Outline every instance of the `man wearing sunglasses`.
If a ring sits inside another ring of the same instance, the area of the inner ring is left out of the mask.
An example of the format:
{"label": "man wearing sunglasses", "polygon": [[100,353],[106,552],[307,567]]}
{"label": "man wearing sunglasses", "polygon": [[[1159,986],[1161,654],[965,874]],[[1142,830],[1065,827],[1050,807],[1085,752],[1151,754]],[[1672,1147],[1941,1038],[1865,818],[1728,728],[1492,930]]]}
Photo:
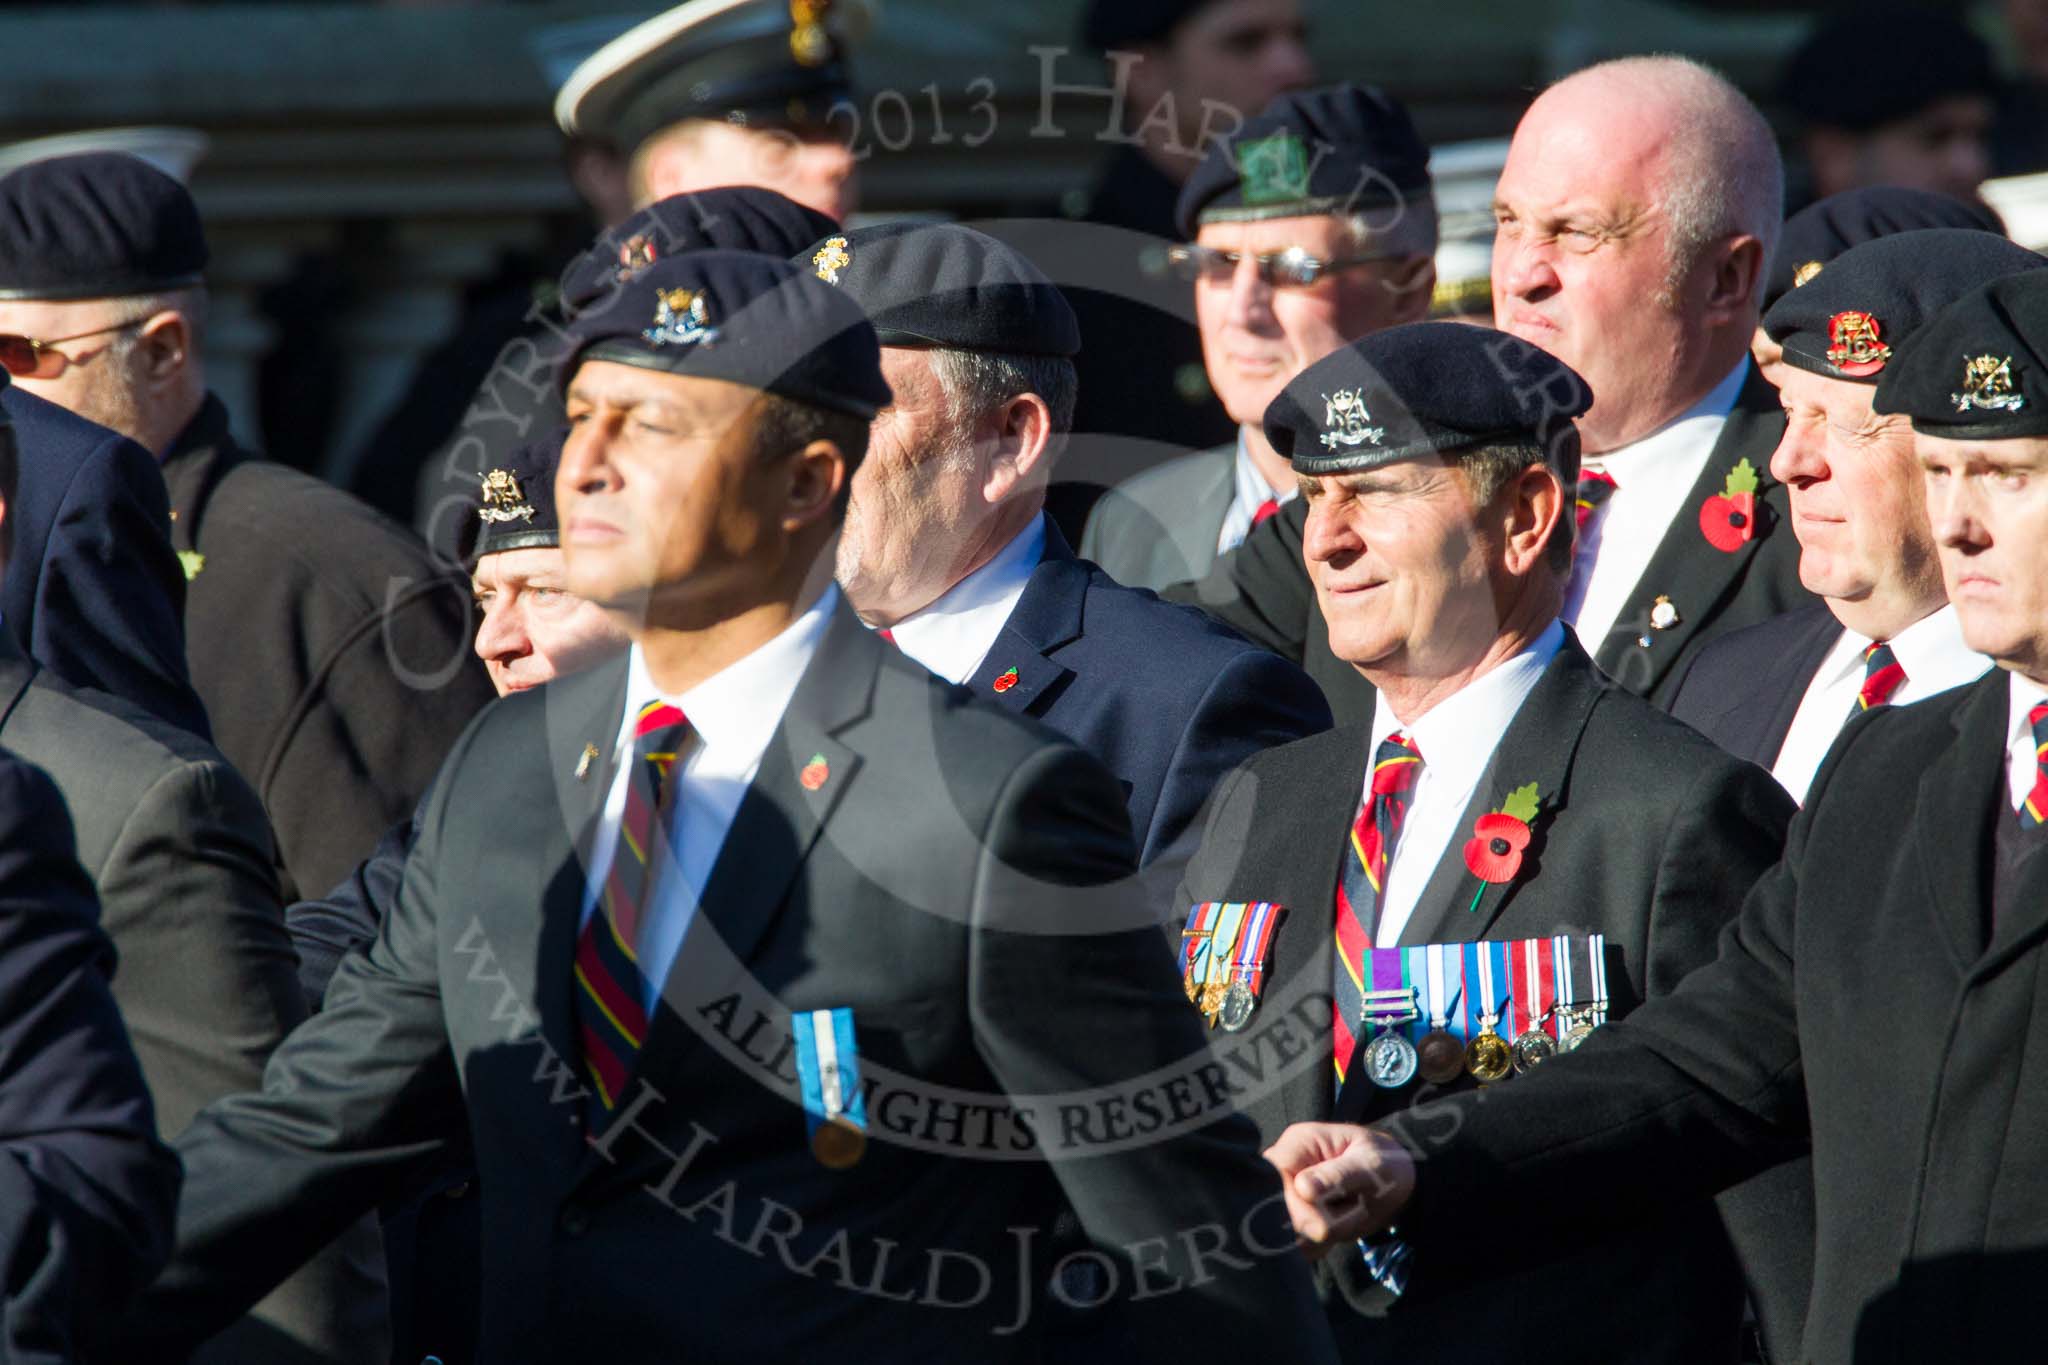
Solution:
{"label": "man wearing sunglasses", "polygon": [[285,899],[339,883],[388,826],[412,812],[449,744],[493,692],[469,651],[468,585],[438,568],[416,539],[336,488],[237,448],[225,406],[207,390],[204,360],[206,245],[197,210],[184,186],[130,155],[91,153],[30,164],[0,180],[0,228],[16,261],[35,249],[36,286],[0,299],[0,358],[22,387],[133,439],[159,459],[171,506],[171,533],[185,576],[185,627],[191,676],[221,752],[255,785],[273,824]]}
{"label": "man wearing sunglasses", "polygon": [[1232,443],[1170,461],[1127,480],[1097,504],[1080,550],[1127,585],[1159,588],[1205,575],[1216,558],[1295,497],[1295,476],[1267,442],[1260,424],[1267,405],[1294,375],[1339,347],[1390,326],[1426,318],[1433,286],[1437,220],[1424,146],[1405,108],[1377,89],[1347,85],[1281,96],[1230,138],[1216,142],[1181,194],[1177,212],[1184,242],[1169,257],[1193,288],[1207,374],[1239,430]]}

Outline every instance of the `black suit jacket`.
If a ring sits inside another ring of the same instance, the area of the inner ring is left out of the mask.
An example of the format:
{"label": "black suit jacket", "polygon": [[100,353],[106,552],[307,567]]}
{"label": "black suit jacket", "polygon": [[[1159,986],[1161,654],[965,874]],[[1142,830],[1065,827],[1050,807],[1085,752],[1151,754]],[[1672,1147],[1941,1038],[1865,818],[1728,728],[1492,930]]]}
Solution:
{"label": "black suit jacket", "polygon": [[[1772,388],[1752,371],[1695,486],[1646,567],[1610,633],[1590,651],[1602,670],[1631,691],[1667,707],[1685,661],[1714,637],[1814,601],[1797,581],[1798,545],[1790,529],[1787,491],[1768,475],[1768,462],[1783,434],[1784,420]],[[1347,725],[1371,714],[1370,688],[1350,665],[1334,657],[1302,553],[1307,503],[1299,498],[1257,528],[1203,580],[1167,590],[1169,600],[1197,603],[1254,641],[1299,663],[1323,689],[1338,723]],[[1697,513],[1706,500],[1721,493],[1729,473],[1745,458],[1758,474],[1757,527],[1751,539],[1732,552],[1719,551],[1702,535]],[[1660,631],[1649,623],[1659,596],[1668,598],[1680,613],[1677,623]]]}
{"label": "black suit jacket", "polygon": [[99,927],[91,882],[77,862],[62,799],[46,775],[0,749],[0,1155],[0,1267],[0,1352],[9,1362],[62,1365],[72,1360],[79,1342],[153,1275],[168,1255],[179,1172],[174,1156],[158,1142],[148,1091],[108,986],[116,954]]}
{"label": "black suit jacket", "polygon": [[1994,826],[2013,819],[2005,772],[2008,677],[1998,669],[1977,683],[1910,706],[1876,709],[1848,724],[1793,824],[1784,860],[1755,888],[1710,967],[1492,1104],[1463,1109],[1455,1141],[1433,1144],[1403,1231],[1448,1270],[1470,1271],[1468,1240],[1478,1229],[1558,1215],[1559,1191],[1597,1180],[1609,1198],[1574,1213],[1587,1225],[1665,1206],[1742,1178],[1790,1140],[1810,1141],[1818,1216],[1815,1278],[1802,1359],[1889,1365],[1940,1357],[1986,1362],[2038,1361],[2041,1338],[2030,1313],[2048,1252],[2048,982],[2048,855],[2031,859],[1993,935],[1988,932]]}
{"label": "black suit jacket", "polygon": [[[1405,945],[1604,932],[1614,1012],[1669,994],[1685,974],[1711,957],[1717,933],[1779,853],[1792,803],[1767,775],[1728,756],[1600,675],[1570,636],[1509,726],[1458,828],[1465,830],[1519,786],[1535,781],[1543,802],[1522,872],[1470,909],[1481,882],[1463,865],[1462,837],[1454,837],[1400,939]],[[1419,1361],[1726,1361],[1735,1358],[1740,1318],[1740,1283],[1711,1201],[1699,1195],[1650,1224],[1559,1257],[1557,1228],[1502,1221],[1483,1233],[1493,1274],[1482,1287],[1435,1288],[1426,1258],[1398,1304],[1362,1273],[1358,1256],[1339,1252],[1323,1264],[1334,1324],[1347,1358]],[[1368,763],[1369,720],[1257,757],[1221,788],[1200,849],[1189,870],[1180,909],[1208,900],[1275,900],[1290,910],[1277,932],[1267,1001],[1243,1041],[1223,1041],[1224,1059],[1267,1143],[1293,1121],[1382,1121],[1419,1094],[1378,1090],[1355,1068],[1341,1095],[1332,1096],[1330,997],[1334,904],[1340,865]],[[1596,1205],[1609,1198],[1596,1176],[1575,1187],[1578,1199]]]}
{"label": "black suit jacket", "polygon": [[1842,635],[1842,625],[1823,602],[1816,603],[1720,637],[1692,658],[1675,685],[1670,705],[1671,713],[1708,736],[1728,751],[1768,769],[1775,763],[1813,676]]}
{"label": "black suit jacket", "polygon": [[212,396],[165,457],[163,469],[176,515],[172,536],[178,551],[199,554],[186,592],[185,623],[192,679],[212,718],[215,742],[258,790],[276,835],[285,898],[326,889],[344,877],[390,824],[412,812],[455,737],[494,693],[471,647],[472,607],[468,583],[435,562],[417,537],[346,493],[298,471],[251,455],[234,444],[224,406]]}
{"label": "black suit jacket", "polygon": [[0,408],[11,423],[19,457],[18,490],[5,512],[12,539],[0,601],[6,626],[29,654],[68,682],[119,697],[204,739],[209,733],[205,711],[189,680],[183,627],[184,579],[170,543],[170,519],[164,487],[153,457],[134,442],[12,385],[0,392]]}
{"label": "black suit jacket", "polygon": [[[1029,1352],[1033,1334],[999,1335],[1020,1288],[1045,1284],[1044,1233],[1069,1200],[1092,1240],[1192,1280],[1180,1228],[1253,1229],[1272,1254],[1132,1307],[1147,1344],[1180,1360],[1198,1348],[1332,1358],[1251,1127],[1218,1096],[1172,1135],[1100,1106],[1120,1083],[1200,1052],[1200,1037],[1148,909],[1125,900],[1134,866],[1119,790],[1099,762],[1038,727],[983,707],[887,648],[841,607],[802,681],[726,839],[655,1015],[625,1107],[596,1143],[587,1141],[570,977],[589,839],[609,783],[601,770],[574,776],[585,744],[611,745],[625,703],[623,663],[497,703],[460,740],[434,790],[399,900],[368,952],[345,958],[318,1014],[281,1049],[264,1092],[214,1105],[180,1143],[189,1171],[178,1255],[126,1335],[132,1359],[164,1349],[227,1313],[349,1216],[404,1188],[467,1128],[476,1150],[486,1252],[481,1358],[497,1362],[570,1360],[1010,1359]],[[858,1167],[838,1173],[812,1158],[788,1060],[790,1011],[851,1007],[866,1077],[871,1139]],[[978,1260],[1000,1272],[980,1305],[923,1308],[898,1296],[972,1300]],[[1028,1098],[1045,1148],[1035,1152],[1010,1107]]]}

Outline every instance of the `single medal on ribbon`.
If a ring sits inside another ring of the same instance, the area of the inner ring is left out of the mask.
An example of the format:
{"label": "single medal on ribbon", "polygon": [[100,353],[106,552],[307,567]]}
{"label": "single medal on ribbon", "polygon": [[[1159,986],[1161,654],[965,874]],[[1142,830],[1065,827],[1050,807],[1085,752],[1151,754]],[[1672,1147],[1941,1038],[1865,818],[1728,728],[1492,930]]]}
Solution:
{"label": "single medal on ribbon", "polygon": [[1199,1005],[1213,1029],[1217,1023],[1231,979],[1234,952],[1240,932],[1246,921],[1248,903],[1221,903],[1209,941]]}
{"label": "single medal on ribbon", "polygon": [[856,1041],[851,1008],[837,1008],[794,1013],[792,1021],[797,1067],[811,1150],[819,1162],[832,1170],[844,1170],[858,1163],[865,1152],[867,1121],[864,1095],[860,1083]]}
{"label": "single medal on ribbon", "polygon": [[1203,984],[1206,977],[1210,942],[1217,914],[1222,904],[1218,902],[1203,902],[1192,908],[1182,935],[1181,957],[1185,992],[1190,1002],[1199,1005]]}
{"label": "single medal on ribbon", "polygon": [[1239,937],[1231,976],[1219,1008],[1218,1019],[1225,1031],[1238,1032],[1247,1027],[1262,997],[1266,960],[1278,921],[1285,909],[1271,902],[1252,902]]}
{"label": "single medal on ribbon", "polygon": [[1417,1044],[1419,1071],[1425,1080],[1438,1086],[1455,1080],[1465,1069],[1465,1043],[1451,1028],[1463,991],[1463,955],[1455,945],[1431,944],[1424,947],[1424,1003],[1430,1028]]}
{"label": "single medal on ribbon", "polygon": [[1559,952],[1562,959],[1558,993],[1561,1028],[1558,1050],[1567,1053],[1577,1050],[1606,1019],[1608,1000],[1603,933],[1570,939],[1566,950]]}
{"label": "single medal on ribbon", "polygon": [[1415,989],[1406,981],[1403,949],[1371,949],[1369,971],[1373,988],[1365,992],[1361,1023],[1373,1025],[1378,1030],[1366,1045],[1364,1056],[1367,1078],[1378,1087],[1397,1090],[1410,1082],[1416,1074],[1418,1061],[1416,1049],[1399,1027],[1418,1018]]}
{"label": "single medal on ribbon", "polygon": [[1495,1029],[1510,1000],[1506,979],[1506,945],[1498,942],[1480,942],[1467,945],[1467,986],[1476,985],[1476,991],[1468,990],[1468,1009],[1477,1011],[1477,1027],[1472,1031],[1466,1051],[1466,1070],[1482,1084],[1497,1082],[1512,1073],[1512,1056],[1509,1044]]}
{"label": "single medal on ribbon", "polygon": [[1558,1054],[1556,1039],[1545,1029],[1553,1016],[1556,999],[1552,940],[1546,939],[1517,940],[1509,945],[1514,1011],[1519,1023],[1511,1047],[1511,1061],[1515,1074],[1523,1074]]}

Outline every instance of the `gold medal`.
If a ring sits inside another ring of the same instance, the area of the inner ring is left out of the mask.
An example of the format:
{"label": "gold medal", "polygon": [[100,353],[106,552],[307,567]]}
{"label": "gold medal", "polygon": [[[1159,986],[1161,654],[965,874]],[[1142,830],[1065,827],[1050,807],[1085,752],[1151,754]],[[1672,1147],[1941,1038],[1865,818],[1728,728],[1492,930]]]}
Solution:
{"label": "gold medal", "polygon": [[858,1163],[864,1155],[866,1140],[864,1133],[852,1123],[841,1116],[835,1115],[820,1124],[812,1135],[811,1143],[813,1152],[819,1162],[831,1170],[846,1170]]}
{"label": "gold medal", "polygon": [[1512,1056],[1509,1044],[1488,1023],[1481,1033],[1473,1038],[1466,1051],[1466,1071],[1482,1083],[1494,1083],[1506,1078],[1512,1071]]}

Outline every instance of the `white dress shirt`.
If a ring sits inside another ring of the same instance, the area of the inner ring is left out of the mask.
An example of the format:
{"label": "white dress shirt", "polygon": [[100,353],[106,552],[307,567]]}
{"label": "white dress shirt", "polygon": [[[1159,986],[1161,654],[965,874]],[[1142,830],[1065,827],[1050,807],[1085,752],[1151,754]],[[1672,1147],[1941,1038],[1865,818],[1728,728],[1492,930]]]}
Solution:
{"label": "white dress shirt", "polygon": [[1584,458],[1583,469],[1604,472],[1616,480],[1616,487],[1590,519],[1577,547],[1561,619],[1572,624],[1587,649],[1597,654],[1636,589],[1653,555],[1680,517],[1677,533],[1699,535],[1696,506],[1690,503],[1690,493],[1702,473],[1746,379],[1750,362],[1747,356],[1696,405],[1660,429],[1627,446]]}
{"label": "white dress shirt", "polygon": [[651,1015],[739,807],[802,677],[827,629],[840,592],[833,585],[780,635],[679,696],[663,696],[648,675],[643,653],[637,644],[630,649],[627,699],[614,757],[615,772],[596,837],[580,924],[594,912],[616,848],[626,797],[637,712],[657,696],[684,711],[694,734],[682,764],[667,827],[670,855],[655,872],[654,903],[643,918],[636,954],[644,976],[645,1003]]}
{"label": "white dress shirt", "polygon": [[1382,741],[1399,729],[1413,742],[1423,764],[1390,856],[1388,879],[1378,918],[1375,946],[1395,947],[1438,865],[1455,840],[1459,848],[1469,833],[1460,823],[1504,733],[1563,643],[1563,626],[1555,621],[1527,649],[1484,674],[1404,727],[1383,698],[1375,708],[1364,795],[1370,797],[1370,760]]}
{"label": "white dress shirt", "polygon": [[891,639],[900,650],[933,673],[956,684],[965,684],[978,670],[1023,595],[1032,574],[1043,558],[1046,535],[1042,513],[989,561],[918,612],[890,627]]}
{"label": "white dress shirt", "polygon": [[[1873,641],[1845,628],[1810,681],[1771,771],[1795,801],[1802,804],[1820,764],[1852,714],[1866,676],[1863,652]],[[1902,631],[1888,643],[1906,676],[1890,700],[1895,706],[1913,703],[1976,680],[1992,665],[1991,659],[1966,647],[1953,605],[1947,605]]]}
{"label": "white dress shirt", "polygon": [[2048,689],[2024,677],[2015,670],[2009,673],[2010,701],[2009,740],[2009,782],[2012,810],[2016,813],[2032,791],[2039,773],[2035,742],[2027,714],[2036,705],[2048,700]]}
{"label": "white dress shirt", "polygon": [[1234,495],[1225,513],[1217,545],[1217,554],[1226,553],[1241,544],[1252,528],[1257,509],[1270,499],[1283,507],[1299,495],[1299,485],[1292,483],[1280,490],[1272,489],[1250,455],[1242,426],[1238,435],[1234,469]]}

